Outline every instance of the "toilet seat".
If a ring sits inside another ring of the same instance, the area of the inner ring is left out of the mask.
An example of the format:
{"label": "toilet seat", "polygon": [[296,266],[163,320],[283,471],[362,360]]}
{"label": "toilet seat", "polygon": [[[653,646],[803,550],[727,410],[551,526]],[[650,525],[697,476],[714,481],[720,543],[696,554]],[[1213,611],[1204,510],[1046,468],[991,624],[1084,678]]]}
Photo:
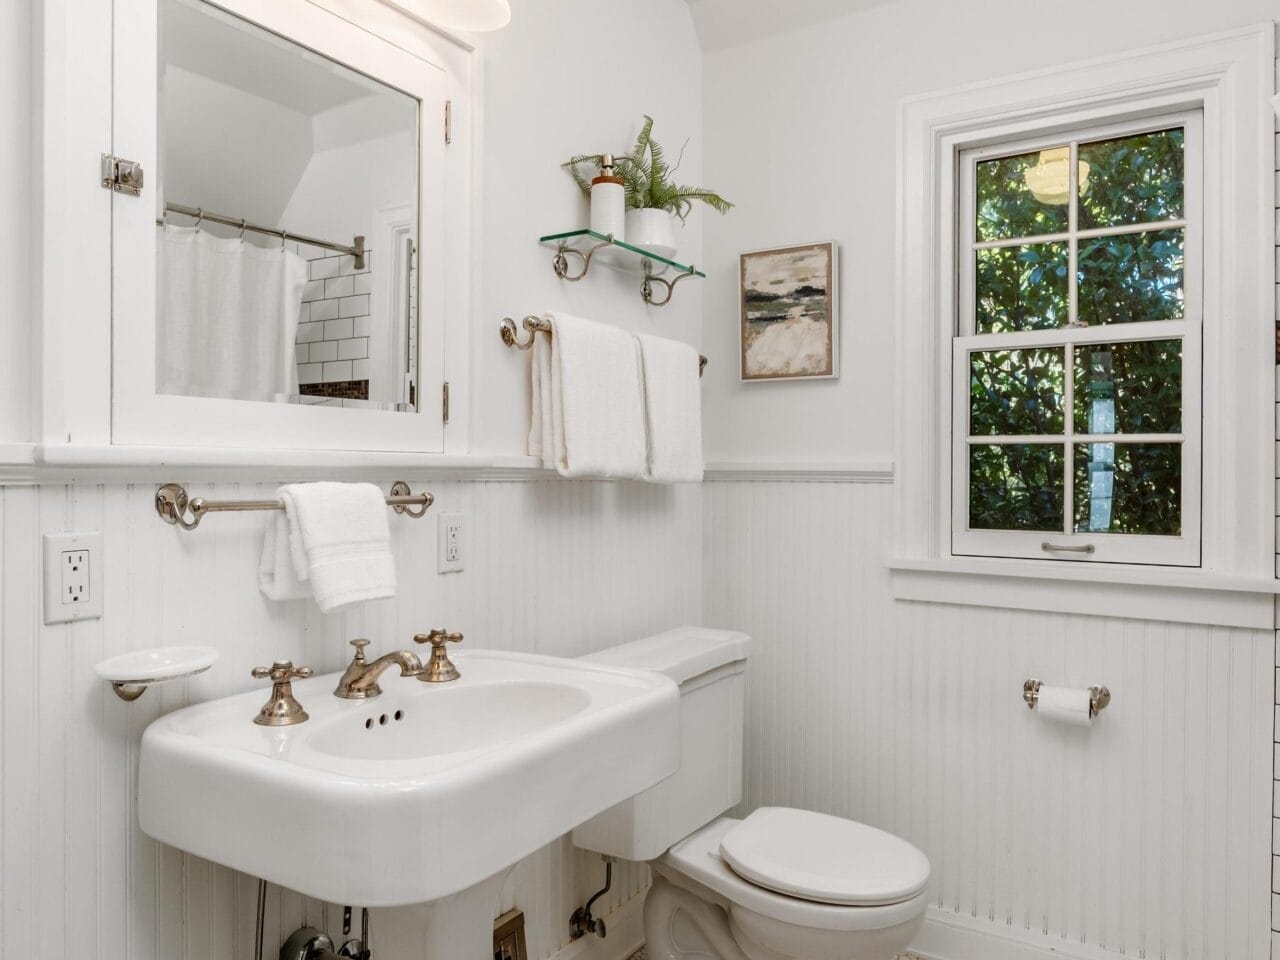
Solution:
{"label": "toilet seat", "polygon": [[804,899],[770,890],[739,875],[725,862],[720,853],[721,844],[726,835],[744,822],[729,818],[719,818],[674,846],[653,864],[654,869],[674,884],[698,896],[710,895],[725,908],[741,907],[777,921],[818,930],[841,932],[881,930],[916,920],[924,914],[928,892],[922,889],[908,899],[876,905],[840,905]]}
{"label": "toilet seat", "polygon": [[910,900],[926,888],[930,869],[927,857],[907,841],[866,824],[816,812],[790,808],[768,807],[758,809],[724,835],[718,850],[729,867],[745,880],[780,894],[814,902],[844,906],[879,906]]}

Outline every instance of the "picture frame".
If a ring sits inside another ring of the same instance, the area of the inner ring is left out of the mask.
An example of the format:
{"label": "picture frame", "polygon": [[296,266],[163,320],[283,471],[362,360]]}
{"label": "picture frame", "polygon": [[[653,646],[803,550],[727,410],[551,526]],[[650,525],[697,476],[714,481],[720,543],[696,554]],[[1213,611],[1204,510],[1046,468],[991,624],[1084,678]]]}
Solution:
{"label": "picture frame", "polygon": [[740,253],[739,282],[740,381],[744,382],[788,380],[836,379],[839,375],[838,247],[834,241],[823,241]]}

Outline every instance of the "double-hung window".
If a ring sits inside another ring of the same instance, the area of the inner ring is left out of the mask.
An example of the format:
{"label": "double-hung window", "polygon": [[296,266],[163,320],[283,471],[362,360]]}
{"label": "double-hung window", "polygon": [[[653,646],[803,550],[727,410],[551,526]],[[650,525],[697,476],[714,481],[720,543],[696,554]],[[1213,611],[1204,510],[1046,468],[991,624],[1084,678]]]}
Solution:
{"label": "double-hung window", "polygon": [[966,555],[1178,565],[1200,564],[1202,284],[1201,113],[1189,111],[966,149],[959,156],[956,256],[957,324],[953,342],[952,553]]}

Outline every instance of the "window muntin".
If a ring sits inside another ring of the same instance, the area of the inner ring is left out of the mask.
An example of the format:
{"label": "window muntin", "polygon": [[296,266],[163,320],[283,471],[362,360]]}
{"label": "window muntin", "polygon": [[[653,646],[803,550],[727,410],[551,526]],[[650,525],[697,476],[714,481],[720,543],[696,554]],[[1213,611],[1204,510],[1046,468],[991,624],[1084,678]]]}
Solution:
{"label": "window muntin", "polygon": [[953,552],[959,554],[1191,565],[1199,563],[1200,384],[1199,183],[1199,113],[965,151],[960,158],[958,277],[960,311],[954,343]]}

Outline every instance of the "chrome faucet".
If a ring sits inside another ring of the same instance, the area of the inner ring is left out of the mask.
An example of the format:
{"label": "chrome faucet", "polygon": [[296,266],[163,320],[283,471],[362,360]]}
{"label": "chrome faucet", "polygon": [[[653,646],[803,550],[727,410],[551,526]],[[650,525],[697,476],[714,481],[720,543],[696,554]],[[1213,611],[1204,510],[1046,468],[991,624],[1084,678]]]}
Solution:
{"label": "chrome faucet", "polygon": [[340,679],[334,692],[335,696],[346,699],[365,699],[378,696],[382,692],[377,680],[390,665],[399,665],[401,677],[420,677],[425,670],[418,657],[412,651],[394,651],[386,654],[369,663],[364,656],[364,648],[369,642],[366,638],[349,641],[356,649],[356,654]]}

